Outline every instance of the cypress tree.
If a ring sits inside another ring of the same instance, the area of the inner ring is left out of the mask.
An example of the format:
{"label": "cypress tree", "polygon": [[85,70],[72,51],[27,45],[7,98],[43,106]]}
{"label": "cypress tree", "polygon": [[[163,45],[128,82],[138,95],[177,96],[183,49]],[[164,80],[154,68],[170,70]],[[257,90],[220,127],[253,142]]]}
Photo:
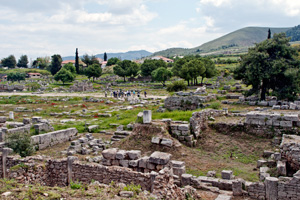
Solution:
{"label": "cypress tree", "polygon": [[107,61],[107,55],[105,51],[104,56],[104,61]]}
{"label": "cypress tree", "polygon": [[271,31],[269,27],[268,34],[268,39],[271,39]]}
{"label": "cypress tree", "polygon": [[79,59],[78,52],[78,48],[76,48],[75,59],[75,63],[76,73],[79,74]]}

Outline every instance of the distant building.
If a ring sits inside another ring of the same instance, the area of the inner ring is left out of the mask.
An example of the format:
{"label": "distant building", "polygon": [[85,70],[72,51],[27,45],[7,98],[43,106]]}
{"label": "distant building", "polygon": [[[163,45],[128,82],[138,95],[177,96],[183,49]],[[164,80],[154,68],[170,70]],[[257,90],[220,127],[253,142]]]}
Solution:
{"label": "distant building", "polygon": [[27,78],[41,78],[42,75],[39,73],[27,73]]}
{"label": "distant building", "polygon": [[107,61],[103,61],[101,64],[101,67],[102,69],[106,67],[107,63]]}
{"label": "distant building", "polygon": [[5,74],[0,74],[0,81],[7,81],[7,75]]}
{"label": "distant building", "polygon": [[162,60],[167,63],[174,63],[174,60],[161,56],[155,56],[149,59],[156,60]]}
{"label": "distant building", "polygon": [[[65,64],[72,63],[74,67],[75,65],[75,60],[66,60],[62,62],[62,68]],[[83,65],[81,66],[86,67],[88,66],[83,62],[80,60],[79,61],[79,65]]]}

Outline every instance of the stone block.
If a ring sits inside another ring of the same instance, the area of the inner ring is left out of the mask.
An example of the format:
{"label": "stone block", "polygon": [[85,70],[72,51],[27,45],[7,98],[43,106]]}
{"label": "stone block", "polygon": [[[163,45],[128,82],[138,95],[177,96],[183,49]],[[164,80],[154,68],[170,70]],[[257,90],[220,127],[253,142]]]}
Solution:
{"label": "stone block", "polygon": [[147,168],[147,163],[149,159],[149,157],[147,156],[140,158],[138,162],[138,167],[141,168]]}
{"label": "stone block", "polygon": [[257,105],[262,106],[268,106],[268,102],[266,101],[261,101],[257,103],[259,104]]}
{"label": "stone block", "polygon": [[294,122],[299,121],[299,118],[297,114],[288,114],[290,115],[285,115],[281,118],[285,121],[296,121]]}
{"label": "stone block", "polygon": [[131,191],[120,191],[119,196],[120,194],[120,197],[126,198],[130,198],[134,196],[134,193]]}
{"label": "stone block", "polygon": [[286,176],[287,174],[286,166],[286,162],[281,161],[277,161],[277,171],[280,176]]}
{"label": "stone block", "polygon": [[88,132],[93,132],[93,131],[98,129],[99,127],[99,125],[92,125],[88,127]]}
{"label": "stone block", "polygon": [[182,174],[181,178],[181,182],[182,186],[186,186],[191,184],[191,180],[193,176],[190,174]]}
{"label": "stone block", "polygon": [[0,123],[5,123],[7,120],[8,119],[4,116],[0,116]]}
{"label": "stone block", "polygon": [[178,130],[185,131],[189,131],[190,130],[189,125],[190,124],[181,124],[178,126]]}
{"label": "stone block", "polygon": [[127,155],[127,151],[123,150],[119,150],[116,154],[116,159],[121,160],[123,160],[127,158],[128,156]]}
{"label": "stone block", "polygon": [[215,179],[216,175],[216,171],[208,171],[206,176],[209,177],[214,177]]}
{"label": "stone block", "polygon": [[148,162],[147,163],[147,167],[146,165],[147,169],[151,170],[155,170],[156,166],[155,164]]}
{"label": "stone block", "polygon": [[118,149],[114,148],[109,148],[111,149],[107,149],[103,151],[102,150],[102,154],[105,159],[113,160],[116,159],[116,156]]}
{"label": "stone block", "polygon": [[292,128],[293,126],[293,125],[292,121],[280,121],[280,126],[284,128]]}
{"label": "stone block", "polygon": [[170,139],[164,138],[163,137],[160,143],[160,144],[165,146],[172,147],[173,145],[173,141]]}
{"label": "stone block", "polygon": [[132,151],[127,151],[127,153],[129,157],[130,160],[136,160],[140,158],[141,156],[141,151],[139,150],[130,150]]}
{"label": "stone block", "polygon": [[292,103],[289,104],[289,109],[292,110],[296,110],[297,106],[296,104]]}
{"label": "stone block", "polygon": [[281,108],[283,110],[288,110],[289,108],[289,106],[287,105],[282,105]]}
{"label": "stone block", "polygon": [[[30,124],[31,122],[30,118],[23,118],[23,124],[27,125],[26,124]],[[0,120],[1,121],[1,120]],[[1,123],[1,122],[0,122]]]}
{"label": "stone block", "polygon": [[223,179],[228,180],[232,180],[233,178],[233,172],[230,170],[223,170],[221,173],[222,180]]}
{"label": "stone block", "polygon": [[102,162],[103,165],[107,166],[111,166],[112,165],[111,160],[107,159],[103,159]]}
{"label": "stone block", "polygon": [[159,165],[165,165],[170,161],[171,155],[172,154],[161,152],[156,151],[150,155],[149,162]]}
{"label": "stone block", "polygon": [[243,188],[242,190],[243,186],[243,180],[239,179],[236,180],[235,179],[232,183],[232,186],[233,196],[242,196],[243,194]]}
{"label": "stone block", "polygon": [[185,162],[181,161],[172,160],[171,163],[172,167],[177,168],[179,168],[185,166]]}
{"label": "stone block", "polygon": [[159,144],[160,142],[160,138],[158,137],[152,137],[151,142],[153,144]]}
{"label": "stone block", "polygon": [[278,198],[278,179],[274,177],[266,177],[265,181],[266,191],[266,199],[269,200],[277,200]]}
{"label": "stone block", "polygon": [[128,168],[129,166],[129,160],[120,160],[119,162],[120,166]]}
{"label": "stone block", "polygon": [[268,158],[275,152],[271,151],[264,150],[263,155],[263,157]]}
{"label": "stone block", "polygon": [[152,114],[151,110],[147,110],[143,111],[143,123],[146,124],[151,123],[152,119]]}
{"label": "stone block", "polygon": [[119,166],[120,164],[119,160],[112,160],[112,162],[111,162],[113,166]]}
{"label": "stone block", "polygon": [[257,163],[257,168],[259,168],[267,165],[267,161],[263,160],[258,160]]}
{"label": "stone block", "polygon": [[273,105],[272,108],[274,110],[280,110],[281,108],[281,106],[279,105]]}
{"label": "stone block", "polygon": [[183,173],[184,174],[186,171],[185,166],[177,168],[175,168],[173,166],[173,174],[178,176],[181,177]]}
{"label": "stone block", "polygon": [[138,167],[139,161],[140,160],[129,160],[129,166],[134,168]]}

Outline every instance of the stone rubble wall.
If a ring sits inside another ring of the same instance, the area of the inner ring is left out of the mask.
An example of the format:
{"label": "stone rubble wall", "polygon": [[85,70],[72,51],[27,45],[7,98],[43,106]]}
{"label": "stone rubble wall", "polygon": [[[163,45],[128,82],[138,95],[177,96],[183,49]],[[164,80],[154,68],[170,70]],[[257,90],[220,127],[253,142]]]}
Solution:
{"label": "stone rubble wall", "polygon": [[296,170],[294,171],[300,170],[300,137],[295,135],[286,135],[284,134],[282,138],[282,141],[280,147],[281,157],[287,161],[292,169]]}
{"label": "stone rubble wall", "polygon": [[266,199],[266,188],[264,183],[260,182],[256,182],[254,183],[250,183],[246,184],[246,189],[248,192],[249,197],[253,198],[254,199],[262,199],[260,200]]}
{"label": "stone rubble wall", "polygon": [[[69,162],[69,158],[61,159],[57,160],[49,157],[35,156],[22,158],[15,156],[8,156],[6,165],[7,173],[7,178],[14,178],[17,182],[25,184],[38,184],[49,186],[67,186],[70,180],[77,181],[85,183],[89,183],[93,180],[98,181],[101,183],[108,184],[112,182],[130,184],[140,185],[143,190],[153,191],[166,197],[168,196],[174,198],[178,195],[182,196],[181,190],[174,184],[172,173],[167,169],[162,170],[158,173],[154,172],[150,173],[143,173],[134,171],[130,169],[117,166],[105,166],[98,164],[89,164],[78,161]],[[2,156],[0,156],[0,178],[3,178],[2,160]]]}
{"label": "stone rubble wall", "polygon": [[75,128],[71,128],[67,129],[51,132],[39,135],[33,136],[31,136],[31,140],[33,145],[37,147],[39,150],[44,149],[51,146],[73,140],[77,136],[78,130]]}
{"label": "stone rubble wall", "polygon": [[73,175],[72,174],[72,179],[86,183],[89,183],[92,179],[101,183],[108,184],[112,182],[112,181],[117,182],[121,182],[126,184],[130,184],[132,183],[136,185],[141,185],[142,190],[146,190],[150,191],[151,189],[151,181],[150,174],[148,173],[142,173],[133,171],[127,168],[125,168],[114,166],[109,167],[97,164],[88,164],[74,163],[72,167]]}
{"label": "stone rubble wall", "polygon": [[225,133],[240,132],[244,132],[248,134],[258,136],[258,137],[269,138],[277,137],[282,135],[282,133],[286,132],[295,134],[299,134],[299,130],[295,128],[290,128],[274,127],[270,126],[254,125],[253,125],[241,123],[234,124],[236,123],[225,123],[221,122],[215,123],[211,122],[213,123],[209,123],[209,126],[219,132]]}
{"label": "stone rubble wall", "polygon": [[278,199],[283,200],[289,200],[291,199],[295,200],[299,199],[300,178],[299,175],[297,175],[293,177],[287,177],[279,178],[280,181],[278,183]]}
{"label": "stone rubble wall", "polygon": [[206,129],[207,128],[207,124],[206,123],[209,119],[211,117],[218,117],[224,115],[224,111],[220,110],[207,109],[199,112],[195,112],[193,113],[191,119],[190,117],[190,122],[191,130],[195,138],[198,138],[200,135],[202,130]]}
{"label": "stone rubble wall", "polygon": [[201,96],[194,95],[190,95],[190,93],[183,93],[182,95],[176,96],[167,97],[164,102],[164,106],[166,109],[173,110],[195,110],[199,108],[200,108],[202,103],[211,101],[212,100],[216,100],[216,96],[215,95]]}
{"label": "stone rubble wall", "polygon": [[26,88],[25,87],[24,85],[11,85],[5,84],[7,85],[1,84],[0,85],[0,92],[6,92],[10,91],[10,92],[15,90],[18,91],[22,91]]}
{"label": "stone rubble wall", "polygon": [[70,86],[69,90],[76,92],[91,91],[93,91],[94,90],[93,85],[91,82],[76,82],[71,86]]}

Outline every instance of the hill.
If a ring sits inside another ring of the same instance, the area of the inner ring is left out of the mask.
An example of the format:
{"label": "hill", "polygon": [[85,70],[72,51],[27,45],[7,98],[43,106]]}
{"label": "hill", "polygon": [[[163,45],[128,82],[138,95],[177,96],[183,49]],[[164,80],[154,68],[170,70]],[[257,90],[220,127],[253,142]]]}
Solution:
{"label": "hill", "polygon": [[[121,58],[119,59],[126,60],[124,59],[131,60],[140,59],[144,57],[146,57],[152,54],[153,53],[144,50],[141,50],[137,51],[130,51],[123,53],[107,53],[107,55],[108,59],[114,57]],[[64,60],[74,60],[75,58],[75,56],[67,56],[62,58]],[[103,59],[104,54],[97,54],[96,57],[99,58]],[[81,55],[80,57],[82,57]]]}
{"label": "hill", "polygon": [[[209,42],[205,43],[200,46],[191,49],[175,48],[169,49],[162,51],[154,53],[156,55],[168,56],[168,57],[177,55],[200,54],[204,55],[211,54],[231,54],[242,53],[247,51],[249,47],[253,46],[256,43],[258,43],[266,39],[268,34],[268,27],[246,27],[230,33]],[[285,32],[292,28],[270,28],[273,35],[275,33]]]}
{"label": "hill", "polygon": [[291,37],[291,42],[300,41],[300,25],[299,25],[297,26],[296,26],[290,29],[286,32],[287,37]]}

